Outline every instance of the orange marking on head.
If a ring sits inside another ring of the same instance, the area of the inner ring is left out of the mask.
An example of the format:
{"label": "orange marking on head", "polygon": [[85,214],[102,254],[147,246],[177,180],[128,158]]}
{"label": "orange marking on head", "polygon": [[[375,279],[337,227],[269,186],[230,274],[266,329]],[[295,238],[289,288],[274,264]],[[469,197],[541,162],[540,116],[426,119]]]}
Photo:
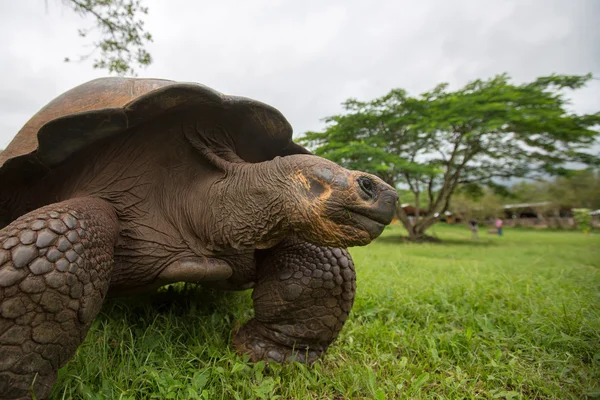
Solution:
{"label": "orange marking on head", "polygon": [[305,187],[306,190],[310,190],[310,182],[302,172],[303,171],[296,171],[292,178],[294,180],[301,184],[301,185]]}
{"label": "orange marking on head", "polygon": [[330,198],[333,193],[333,189],[332,189],[330,184],[327,182],[320,181],[321,185],[323,186],[325,190],[318,196],[319,200],[324,201]]}

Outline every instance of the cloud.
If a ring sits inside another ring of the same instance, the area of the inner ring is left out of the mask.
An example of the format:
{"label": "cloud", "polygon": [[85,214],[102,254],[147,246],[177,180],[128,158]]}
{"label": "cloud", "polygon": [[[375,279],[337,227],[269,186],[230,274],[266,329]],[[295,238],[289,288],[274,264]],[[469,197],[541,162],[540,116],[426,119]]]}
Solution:
{"label": "cloud", "polygon": [[[350,97],[366,99],[382,95],[392,88],[403,87],[416,95],[444,81],[455,87],[470,80],[507,72],[519,82],[552,73],[580,74],[591,72],[600,75],[600,29],[597,18],[600,13],[600,2],[593,0],[538,1],[516,0],[509,1],[445,0],[413,2],[392,0],[373,3],[356,0],[322,2],[310,0],[300,2],[259,0],[251,2],[230,0],[214,1],[146,1],[150,11],[145,23],[155,40],[149,48],[155,60],[152,66],[139,72],[140,76],[200,82],[226,93],[252,97],[275,106],[286,115],[298,133],[322,127],[322,117],[340,112],[340,103]],[[91,62],[64,64],[63,57],[86,53],[88,40],[77,38],[77,29],[94,23],[73,13],[58,0],[49,2],[47,7],[37,0],[0,2],[0,30],[3,61],[0,65],[0,148],[5,146],[29,118],[55,96],[81,83],[106,74],[91,68]],[[582,112],[600,111],[600,81],[595,81],[590,87],[573,95],[573,109]]]}

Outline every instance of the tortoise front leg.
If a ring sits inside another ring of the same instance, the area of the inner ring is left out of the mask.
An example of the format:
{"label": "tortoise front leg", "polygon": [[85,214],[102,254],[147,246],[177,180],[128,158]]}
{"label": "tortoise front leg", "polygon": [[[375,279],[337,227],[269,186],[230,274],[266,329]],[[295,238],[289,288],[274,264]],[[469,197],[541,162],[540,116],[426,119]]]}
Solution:
{"label": "tortoise front leg", "polygon": [[101,200],[90,198],[79,198],[43,207],[19,218],[0,231],[0,399],[30,398],[33,392],[38,399],[47,397],[56,379],[58,369],[70,359],[84,339],[91,324],[99,311],[108,288],[113,262],[113,249],[119,232],[116,214],[109,204]]}
{"label": "tortoise front leg", "polygon": [[290,239],[265,252],[258,261],[258,280],[252,296],[255,310],[255,317],[244,326],[235,334],[233,344],[239,353],[249,353],[253,361],[262,360],[270,360],[278,362],[295,361],[310,363],[322,355],[340,332],[353,304],[356,285],[354,266],[349,253],[344,249],[317,246],[294,239]]}

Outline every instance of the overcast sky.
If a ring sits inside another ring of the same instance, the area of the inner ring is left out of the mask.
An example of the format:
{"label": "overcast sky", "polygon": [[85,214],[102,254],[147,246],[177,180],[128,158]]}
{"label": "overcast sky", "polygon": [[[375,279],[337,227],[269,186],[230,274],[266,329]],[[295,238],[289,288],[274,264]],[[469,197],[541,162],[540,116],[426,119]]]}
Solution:
{"label": "overcast sky", "polygon": [[[392,88],[404,88],[415,94],[428,90],[440,82],[449,82],[454,88],[476,78],[486,78],[506,71],[519,82],[550,73],[581,74],[591,72],[600,78],[600,0],[509,0],[499,1],[485,0],[376,1],[354,0],[333,1],[321,0],[221,0],[217,1],[177,0],[141,1],[149,7],[149,15],[145,17],[147,30],[155,37],[148,49],[154,58],[152,66],[138,71],[139,76],[199,82],[225,93],[251,97],[278,107],[293,125],[296,133],[323,128],[322,117],[340,112],[340,103],[351,96],[365,100],[385,94]],[[0,0],[0,81],[0,148],[5,147],[26,121],[45,104],[59,94],[83,82],[106,75],[105,71],[92,69],[91,62],[64,64],[63,59],[88,52],[89,41],[77,37],[77,29],[90,26],[93,22],[75,14],[59,0]],[[584,90],[573,96],[573,108],[580,112],[600,111],[600,79]]]}

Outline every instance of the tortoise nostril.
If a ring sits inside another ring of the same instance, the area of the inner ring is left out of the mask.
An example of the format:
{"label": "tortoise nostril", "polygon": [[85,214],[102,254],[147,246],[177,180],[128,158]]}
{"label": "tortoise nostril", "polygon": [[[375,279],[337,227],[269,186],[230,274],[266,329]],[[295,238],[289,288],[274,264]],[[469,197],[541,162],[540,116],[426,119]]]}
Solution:
{"label": "tortoise nostril", "polygon": [[396,191],[387,190],[382,196],[382,202],[388,205],[393,205],[394,207],[398,200],[398,195]]}
{"label": "tortoise nostril", "polygon": [[370,198],[374,198],[375,192],[375,185],[372,180],[366,177],[361,177],[357,179],[359,186],[363,192],[369,196]]}

